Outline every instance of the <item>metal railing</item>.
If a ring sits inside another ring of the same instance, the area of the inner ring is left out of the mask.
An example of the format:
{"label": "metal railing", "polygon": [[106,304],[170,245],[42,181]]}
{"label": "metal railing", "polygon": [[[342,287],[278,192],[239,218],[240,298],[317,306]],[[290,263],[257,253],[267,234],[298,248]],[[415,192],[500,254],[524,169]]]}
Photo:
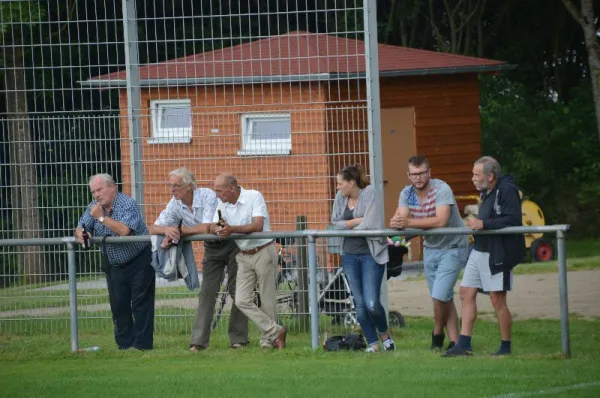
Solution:
{"label": "metal railing", "polygon": [[[346,230],[310,230],[254,233],[242,236],[246,239],[283,238],[305,238],[308,244],[309,288],[310,326],[311,336],[311,346],[314,351],[319,347],[319,319],[317,273],[317,251],[316,238],[349,237],[403,236],[407,237],[418,236],[445,235],[497,235],[535,233],[555,233],[557,240],[557,254],[559,270],[560,319],[562,352],[566,358],[571,358],[568,301],[566,250],[565,243],[566,233],[569,229],[570,225],[547,225],[549,226],[511,227],[498,230],[476,231],[466,228],[440,228],[428,230],[418,230],[414,229],[402,230],[385,229],[368,231]],[[70,313],[71,347],[72,351],[79,349],[78,336],[77,291],[76,272],[76,259],[75,252],[77,243],[73,237],[63,238],[35,239],[14,239],[0,240],[0,246],[62,245],[66,245],[68,253],[68,270]],[[150,236],[128,236],[106,238],[107,243],[120,243],[146,241],[150,241]],[[183,238],[184,241],[201,241],[218,240],[219,238],[213,235],[194,235]],[[96,244],[100,243],[102,238],[93,237],[91,243]],[[235,235],[229,239],[236,239]]]}

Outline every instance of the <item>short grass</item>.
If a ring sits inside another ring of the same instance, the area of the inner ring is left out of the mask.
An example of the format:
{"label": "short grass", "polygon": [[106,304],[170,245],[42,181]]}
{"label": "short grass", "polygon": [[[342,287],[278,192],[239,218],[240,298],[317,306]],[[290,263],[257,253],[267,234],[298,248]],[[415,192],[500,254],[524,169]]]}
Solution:
{"label": "short grass", "polygon": [[576,258],[591,257],[600,256],[600,238],[596,238],[594,239],[567,239],[566,242],[567,254],[568,258]]}
{"label": "short grass", "polygon": [[102,327],[81,329],[80,342],[83,347],[94,345],[102,347],[99,352],[70,353],[68,328],[30,335],[3,334],[0,338],[0,396],[39,397],[53,396],[70,397],[140,396],[145,397],[166,396],[251,397],[255,396],[294,397],[320,396],[324,397],[383,396],[430,397],[447,396],[527,396],[531,394],[549,396],[600,397],[600,376],[597,371],[600,360],[600,320],[585,320],[572,317],[571,322],[572,359],[564,359],[560,352],[560,327],[558,321],[544,320],[515,321],[513,338],[514,352],[513,357],[497,358],[485,354],[498,348],[498,333],[495,323],[482,320],[477,323],[473,342],[476,353],[475,357],[447,359],[429,351],[431,320],[422,318],[408,318],[406,328],[393,331],[399,348],[395,353],[368,354],[360,352],[328,353],[310,350],[310,339],[306,333],[294,333],[288,337],[288,350],[263,352],[257,346],[257,333],[253,329],[251,346],[243,350],[229,350],[225,328],[215,330],[211,348],[207,351],[194,354],[187,352],[188,332],[166,333],[168,319],[156,318],[155,350],[145,352],[116,350],[107,321]]}

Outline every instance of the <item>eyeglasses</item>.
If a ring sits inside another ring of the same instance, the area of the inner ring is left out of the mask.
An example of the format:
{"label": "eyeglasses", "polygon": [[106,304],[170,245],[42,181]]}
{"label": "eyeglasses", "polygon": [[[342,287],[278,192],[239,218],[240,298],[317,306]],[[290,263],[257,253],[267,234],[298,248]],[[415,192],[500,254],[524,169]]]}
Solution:
{"label": "eyeglasses", "polygon": [[409,177],[414,179],[419,178],[423,178],[427,176],[429,172],[429,169],[424,171],[416,173],[408,173],[408,175]]}
{"label": "eyeglasses", "polygon": [[171,189],[178,189],[184,186],[182,185],[184,184],[167,184],[167,186]]}

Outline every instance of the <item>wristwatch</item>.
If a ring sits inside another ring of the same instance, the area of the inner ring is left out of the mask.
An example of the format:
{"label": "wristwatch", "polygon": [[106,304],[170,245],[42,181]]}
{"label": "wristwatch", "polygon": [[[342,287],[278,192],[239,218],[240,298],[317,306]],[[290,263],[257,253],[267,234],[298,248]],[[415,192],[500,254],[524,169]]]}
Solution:
{"label": "wristwatch", "polygon": [[100,216],[98,219],[99,222],[102,223],[104,222],[105,218],[104,216]]}

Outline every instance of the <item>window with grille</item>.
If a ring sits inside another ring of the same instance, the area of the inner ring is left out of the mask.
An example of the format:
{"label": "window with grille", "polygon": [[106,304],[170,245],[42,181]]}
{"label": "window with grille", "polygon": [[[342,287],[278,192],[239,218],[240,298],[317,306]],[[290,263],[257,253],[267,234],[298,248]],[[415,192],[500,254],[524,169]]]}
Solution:
{"label": "window with grille", "polygon": [[191,104],[190,100],[152,100],[151,105],[152,129],[149,143],[189,143],[191,140],[192,127]]}
{"label": "window with grille", "polygon": [[242,147],[238,154],[243,155],[286,155],[291,153],[291,118],[289,113],[273,113],[271,114],[246,114],[242,115]]}

